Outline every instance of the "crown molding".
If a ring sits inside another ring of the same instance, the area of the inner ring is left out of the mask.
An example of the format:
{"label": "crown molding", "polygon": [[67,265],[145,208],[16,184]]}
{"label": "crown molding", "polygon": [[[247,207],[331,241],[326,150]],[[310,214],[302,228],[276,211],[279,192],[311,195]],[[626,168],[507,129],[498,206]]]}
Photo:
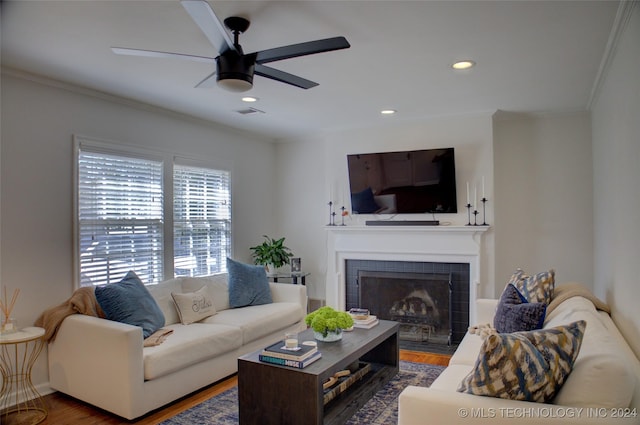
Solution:
{"label": "crown molding", "polygon": [[633,9],[639,2],[638,0],[622,0],[619,5],[616,15],[602,59],[586,106],[586,110],[591,110],[600,93],[604,81],[614,57],[621,37],[632,15]]}

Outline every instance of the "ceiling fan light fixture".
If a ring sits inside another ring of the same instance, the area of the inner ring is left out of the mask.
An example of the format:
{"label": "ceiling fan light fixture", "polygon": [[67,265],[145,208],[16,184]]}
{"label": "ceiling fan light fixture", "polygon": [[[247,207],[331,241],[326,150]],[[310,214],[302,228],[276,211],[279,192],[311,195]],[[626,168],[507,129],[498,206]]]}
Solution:
{"label": "ceiling fan light fixture", "polygon": [[250,55],[241,56],[235,51],[228,50],[222,54],[217,59],[217,85],[224,89],[233,92],[242,92],[250,90],[253,84],[254,68],[255,59]]}
{"label": "ceiling fan light fixture", "polygon": [[252,87],[252,77],[249,82],[247,79],[243,79],[231,77],[223,78],[219,77],[217,81],[218,86],[228,91],[235,92],[244,92],[250,90]]}

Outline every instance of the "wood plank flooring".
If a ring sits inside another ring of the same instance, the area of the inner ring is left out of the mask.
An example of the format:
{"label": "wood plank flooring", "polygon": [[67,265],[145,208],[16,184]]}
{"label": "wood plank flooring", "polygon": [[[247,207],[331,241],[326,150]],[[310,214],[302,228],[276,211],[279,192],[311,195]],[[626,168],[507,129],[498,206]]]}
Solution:
{"label": "wood plank flooring", "polygon": [[[47,425],[108,425],[125,424],[148,425],[156,424],[172,417],[183,411],[188,409],[237,385],[237,376],[230,377],[176,401],[135,421],[129,421],[57,392],[43,397],[49,410],[47,418],[42,424]],[[401,360],[419,363],[424,363],[447,366],[450,358],[448,355],[424,353],[420,352],[401,350],[400,355]]]}

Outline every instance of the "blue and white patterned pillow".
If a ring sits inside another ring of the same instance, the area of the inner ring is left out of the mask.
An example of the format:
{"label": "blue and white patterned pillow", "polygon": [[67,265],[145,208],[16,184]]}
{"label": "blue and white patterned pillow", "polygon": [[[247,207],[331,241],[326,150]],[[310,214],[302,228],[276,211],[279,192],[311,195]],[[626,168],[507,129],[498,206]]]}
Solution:
{"label": "blue and white patterned pillow", "polygon": [[508,282],[508,284],[513,284],[528,302],[541,302],[548,305],[551,301],[555,285],[555,270],[552,269],[548,271],[538,273],[532,276],[526,275],[522,269],[517,269]]}
{"label": "blue and white patterned pillow", "polygon": [[526,332],[518,332],[507,334],[495,334],[488,336],[482,345],[473,370],[459,384],[457,391],[477,395],[508,399],[546,403],[552,400],[559,391],[572,369],[580,349],[587,322],[582,320],[563,326]]}

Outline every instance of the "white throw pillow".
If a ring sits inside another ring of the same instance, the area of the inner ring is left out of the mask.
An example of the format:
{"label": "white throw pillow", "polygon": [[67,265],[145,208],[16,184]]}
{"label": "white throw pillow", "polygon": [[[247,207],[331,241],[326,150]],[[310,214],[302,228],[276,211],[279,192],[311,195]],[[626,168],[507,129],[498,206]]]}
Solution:
{"label": "white throw pillow", "polygon": [[181,323],[187,325],[199,321],[216,313],[213,300],[207,287],[205,285],[197,291],[188,293],[178,293],[172,292],[171,294],[179,314]]}

